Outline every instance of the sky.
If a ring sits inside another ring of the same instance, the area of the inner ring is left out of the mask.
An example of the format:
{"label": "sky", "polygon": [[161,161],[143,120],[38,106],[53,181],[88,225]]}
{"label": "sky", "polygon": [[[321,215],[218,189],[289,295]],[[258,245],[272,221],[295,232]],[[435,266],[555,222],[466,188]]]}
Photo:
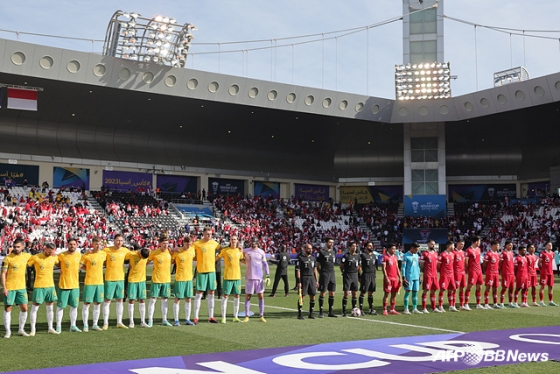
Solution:
{"label": "sky", "polygon": [[[101,53],[108,24],[115,11],[137,12],[148,19],[160,15],[176,18],[179,24],[191,23],[197,26],[186,67],[194,69],[244,77],[394,99],[394,67],[402,62],[402,20],[402,0],[285,0],[281,1],[251,0],[216,0],[194,1],[160,0],[156,1],[86,0],[28,0],[8,1],[0,1],[0,38],[88,52]],[[532,78],[560,72],[560,32],[558,0],[523,1],[519,0],[444,0],[445,61],[451,63],[451,74],[458,77],[452,83],[452,96],[458,96],[493,87],[493,73],[524,65]],[[507,28],[512,31],[499,32],[483,26]],[[24,33],[46,34],[58,37],[31,36]],[[67,39],[60,37],[82,38],[88,41]],[[340,30],[357,29],[353,34]],[[396,20],[381,26],[376,25],[390,20]]]}

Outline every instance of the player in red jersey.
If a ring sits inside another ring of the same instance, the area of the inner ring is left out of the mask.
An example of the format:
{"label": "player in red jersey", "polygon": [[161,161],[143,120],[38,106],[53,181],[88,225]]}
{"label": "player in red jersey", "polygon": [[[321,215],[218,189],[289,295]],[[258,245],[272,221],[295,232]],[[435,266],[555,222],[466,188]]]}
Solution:
{"label": "player in red jersey", "polygon": [[527,247],[528,253],[526,256],[527,260],[528,276],[528,283],[527,287],[531,289],[531,293],[532,297],[533,305],[537,307],[540,306],[537,302],[537,297],[536,289],[538,282],[537,278],[536,267],[538,262],[538,258],[535,254],[535,246],[531,244]]}
{"label": "player in red jersey", "polygon": [[513,304],[513,295],[515,279],[514,265],[513,248],[513,244],[511,240],[506,240],[504,247],[504,251],[501,252],[499,267],[501,272],[502,282],[502,286],[500,294],[500,304],[501,308],[504,308],[504,303],[506,289],[508,292],[508,299],[510,308],[516,308]]}
{"label": "player in red jersey", "polygon": [[489,297],[490,289],[492,289],[492,293],[494,304],[494,308],[501,309],[497,302],[498,302],[499,273],[500,254],[497,252],[500,248],[499,242],[496,240],[491,241],[491,242],[491,251],[487,252],[484,257],[483,266],[485,270],[486,279],[485,280],[485,291],[484,298],[485,302],[484,309],[491,310],[492,308],[489,304]]}
{"label": "player in red jersey", "polygon": [[467,289],[465,292],[465,303],[462,309],[467,310],[471,310],[468,304],[472,287],[476,285],[476,309],[485,309],[481,304],[480,306],[481,296],[481,286],[484,282],[483,278],[480,258],[481,256],[480,248],[481,238],[475,235],[472,239],[471,247],[468,248],[466,252],[466,265],[468,273],[468,284]]}
{"label": "player in red jersey", "polygon": [[520,246],[518,250],[518,256],[514,259],[515,267],[516,287],[514,293],[514,307],[519,309],[518,300],[518,294],[521,289],[522,295],[522,307],[530,307],[527,303],[528,291],[528,284],[529,280],[528,273],[528,262],[526,256],[526,246]]}
{"label": "player in red jersey", "polygon": [[[384,278],[384,285],[383,308],[384,308],[383,315],[393,314],[397,315],[401,314],[395,310],[396,300],[396,296],[402,283],[402,279],[398,264],[398,258],[395,256],[396,248],[395,244],[390,244],[385,255],[383,254],[382,267]],[[390,303],[391,307],[389,314],[387,312],[387,301],[389,294],[391,295]]]}
{"label": "player in red jersey", "polygon": [[421,270],[423,271],[423,283],[422,281],[423,288],[422,299],[423,313],[428,314],[427,305],[427,293],[430,292],[430,297],[432,309],[433,312],[441,313],[441,311],[436,308],[436,291],[439,290],[439,283],[437,274],[438,266],[438,254],[435,248],[435,241],[430,239],[427,243],[428,247],[428,250],[423,252],[420,261]]}
{"label": "player in red jersey", "polygon": [[544,290],[545,286],[549,286],[548,287],[549,306],[559,306],[553,300],[554,275],[553,270],[554,257],[554,253],[552,250],[552,244],[549,240],[545,245],[545,250],[541,254],[538,263],[539,268],[540,272],[540,286],[539,292],[540,306],[545,307],[546,305],[544,302]]}
{"label": "player in red jersey", "polygon": [[441,253],[439,257],[439,263],[440,279],[439,284],[440,288],[439,297],[439,312],[445,312],[443,305],[444,293],[447,289],[448,295],[449,310],[453,312],[458,312],[455,306],[455,297],[456,285],[454,277],[454,258],[455,260],[454,244],[451,240],[446,243],[446,250]]}
{"label": "player in red jersey", "polygon": [[459,303],[460,309],[463,309],[463,305],[465,304],[464,293],[464,289],[467,285],[467,279],[465,271],[465,252],[463,251],[464,245],[464,240],[460,239],[462,240],[458,240],[454,252],[454,261],[453,266],[455,283],[458,290],[459,298]]}

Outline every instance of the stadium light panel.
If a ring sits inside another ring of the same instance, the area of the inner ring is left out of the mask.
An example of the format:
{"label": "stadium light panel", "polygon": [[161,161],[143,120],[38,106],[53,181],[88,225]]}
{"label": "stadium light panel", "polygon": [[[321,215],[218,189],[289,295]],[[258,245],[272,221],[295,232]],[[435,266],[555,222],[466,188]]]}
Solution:
{"label": "stadium light panel", "polygon": [[395,82],[396,96],[397,100],[434,99],[447,98],[451,97],[451,93],[449,81],[450,75],[449,63],[433,62],[423,62],[417,64],[395,65]]}

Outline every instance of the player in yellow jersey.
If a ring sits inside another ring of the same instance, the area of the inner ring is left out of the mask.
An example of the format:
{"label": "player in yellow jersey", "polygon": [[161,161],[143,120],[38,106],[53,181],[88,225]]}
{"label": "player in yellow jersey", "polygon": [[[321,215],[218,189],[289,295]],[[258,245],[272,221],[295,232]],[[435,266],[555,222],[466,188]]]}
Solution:
{"label": "player in yellow jersey", "polygon": [[216,262],[224,258],[224,284],[223,289],[224,294],[222,299],[221,308],[222,316],[221,323],[226,323],[226,319],[227,303],[229,295],[233,294],[234,296],[233,304],[234,308],[233,313],[233,322],[240,322],[238,315],[240,302],[239,298],[241,293],[241,270],[240,263],[243,258],[243,253],[241,248],[239,248],[238,237],[234,234],[230,239],[230,243],[229,247],[222,249],[220,253],[216,256]]}
{"label": "player in yellow jersey", "polygon": [[50,243],[46,243],[43,252],[32,256],[28,261],[28,266],[34,266],[36,274],[32,296],[32,304],[30,316],[30,323],[31,327],[30,336],[34,336],[36,332],[36,323],[37,313],[40,305],[46,303],[46,314],[49,334],[59,334],[61,333],[53,329],[53,321],[54,317],[53,304],[57,299],[57,294],[54,285],[54,280],[53,276],[54,270],[54,266],[60,263],[56,254],[56,248],[54,244]]}
{"label": "player in yellow jersey", "polygon": [[196,255],[195,259],[197,263],[195,307],[195,313],[194,324],[198,324],[199,311],[203,292],[207,291],[208,314],[210,323],[218,323],[214,317],[214,292],[216,288],[215,257],[220,248],[219,243],[212,239],[212,227],[205,227],[203,231],[203,238],[196,241],[193,245],[195,249]]}
{"label": "player in yellow jersey", "polygon": [[27,263],[31,256],[29,253],[22,252],[25,246],[24,239],[16,239],[13,244],[12,250],[10,254],[4,258],[2,265],[1,282],[3,290],[4,302],[4,310],[3,319],[6,332],[4,338],[11,338],[11,311],[14,304],[20,307],[18,335],[25,336],[29,336],[24,329],[25,324],[27,320],[28,304],[28,299],[25,280]]}
{"label": "player in yellow jersey", "polygon": [[124,236],[118,233],[114,238],[114,245],[103,250],[107,254],[105,276],[105,301],[103,307],[103,330],[107,330],[109,326],[110,303],[112,299],[116,299],[116,310],[117,328],[126,329],[129,328],[122,323],[123,311],[124,287],[124,265],[125,257],[129,250],[123,246],[124,242]]}
{"label": "player in yellow jersey", "polygon": [[100,304],[104,299],[103,265],[106,260],[107,254],[103,251],[104,243],[102,237],[94,237],[92,241],[92,249],[84,254],[81,259],[80,264],[81,268],[86,271],[84,282],[83,299],[84,302],[82,312],[83,323],[84,323],[83,329],[84,333],[89,331],[88,325],[90,304],[94,303],[93,312],[93,321],[92,330],[97,331],[103,330],[98,326],[98,322],[100,314]]}
{"label": "player in yellow jersey", "polygon": [[140,313],[141,327],[148,327],[145,318],[146,313],[145,302],[147,296],[146,287],[146,266],[148,261],[149,251],[146,247],[136,251],[131,251],[125,255],[125,260],[129,261],[128,284],[128,313],[130,321],[129,328],[134,328],[134,305],[136,300],[138,300]]}
{"label": "player in yellow jersey", "polygon": [[191,308],[191,300],[193,297],[193,260],[195,256],[195,252],[190,235],[183,238],[183,246],[173,252],[172,257],[173,261],[176,265],[176,273],[174,287],[175,301],[173,306],[174,322],[174,326],[180,326],[179,312],[181,299],[185,299],[185,312],[186,316],[185,325],[194,325],[190,320]]}
{"label": "player in yellow jersey", "polygon": [[68,249],[58,255],[60,271],[56,317],[56,331],[61,333],[61,326],[64,310],[70,304],[70,332],[82,332],[76,325],[78,310],[80,290],[79,285],[79,277],[81,254],[77,249],[78,245],[76,239],[70,238],[67,243]]}
{"label": "player in yellow jersey", "polygon": [[168,247],[169,241],[166,236],[162,236],[159,240],[159,247],[155,250],[151,252],[148,258],[148,262],[153,261],[152,282],[150,289],[150,300],[148,308],[148,326],[152,328],[153,322],[153,316],[156,302],[158,297],[161,297],[162,326],[173,326],[167,321],[168,305],[168,299],[170,296],[171,270],[171,253]]}

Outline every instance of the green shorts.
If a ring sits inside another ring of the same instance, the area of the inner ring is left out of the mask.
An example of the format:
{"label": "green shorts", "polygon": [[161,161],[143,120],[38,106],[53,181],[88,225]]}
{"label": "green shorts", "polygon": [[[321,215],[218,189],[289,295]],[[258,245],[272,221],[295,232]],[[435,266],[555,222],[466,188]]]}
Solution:
{"label": "green shorts", "polygon": [[199,291],[213,291],[215,290],[217,286],[216,281],[216,273],[214,272],[210,272],[208,273],[197,273],[196,276],[196,290]]}
{"label": "green shorts", "polygon": [[64,309],[68,305],[75,308],[79,306],[79,297],[80,291],[79,287],[74,289],[58,289],[58,298],[57,307]]}
{"label": "green shorts", "polygon": [[241,280],[224,280],[223,289],[224,296],[225,295],[231,295],[229,294],[240,295],[241,293]]}
{"label": "green shorts", "polygon": [[124,297],[124,280],[120,281],[106,281],[105,284],[105,300],[119,299],[123,299]]}
{"label": "green shorts", "polygon": [[100,303],[104,301],[104,285],[102,284],[100,285],[86,285],[84,286],[83,295],[83,301],[86,303]]}
{"label": "green shorts", "polygon": [[145,280],[141,282],[133,282],[128,284],[128,299],[131,300],[145,300],[147,297],[146,284]]}
{"label": "green shorts", "polygon": [[193,298],[193,282],[191,281],[176,281],[174,284],[174,290],[175,298],[179,299],[192,298]]}
{"label": "green shorts", "polygon": [[150,289],[150,297],[153,298],[159,298],[157,297],[165,298],[169,298],[170,296],[171,286],[170,288],[170,283],[152,283]]}
{"label": "green shorts", "polygon": [[28,302],[28,297],[26,289],[21,289],[19,290],[12,290],[8,291],[8,295],[4,297],[4,304],[7,306],[27,304]]}
{"label": "green shorts", "polygon": [[32,301],[37,304],[42,304],[43,302],[47,303],[51,303],[52,302],[57,301],[57,295],[56,291],[54,287],[47,287],[45,288],[36,288],[33,290],[32,297]]}

